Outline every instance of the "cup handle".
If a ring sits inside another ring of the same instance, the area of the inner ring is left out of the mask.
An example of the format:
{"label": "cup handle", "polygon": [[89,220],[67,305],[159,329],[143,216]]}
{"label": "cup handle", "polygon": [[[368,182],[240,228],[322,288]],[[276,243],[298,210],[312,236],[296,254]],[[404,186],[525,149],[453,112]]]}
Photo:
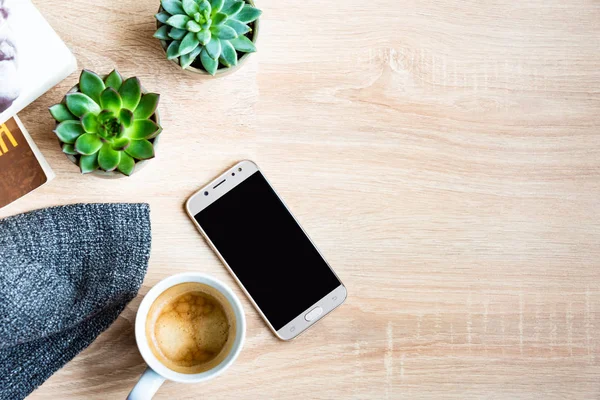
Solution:
{"label": "cup handle", "polygon": [[151,399],[158,390],[165,380],[162,376],[156,373],[155,371],[148,367],[142,375],[128,396],[126,400],[146,400]]}

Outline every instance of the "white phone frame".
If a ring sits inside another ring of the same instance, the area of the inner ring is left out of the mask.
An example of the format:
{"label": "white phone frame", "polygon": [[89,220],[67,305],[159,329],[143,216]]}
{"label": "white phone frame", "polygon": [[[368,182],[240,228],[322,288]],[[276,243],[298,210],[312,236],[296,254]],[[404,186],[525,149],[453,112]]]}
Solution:
{"label": "white phone frame", "polygon": [[[186,204],[186,212],[208,244],[228,270],[273,333],[282,340],[291,340],[298,336],[343,303],[347,297],[347,291],[345,287],[317,247],[304,230],[290,210],[272,186],[264,174],[254,162],[247,160],[240,162],[220,175],[189,198]],[[339,286],[286,324],[281,329],[275,330],[260,308],[222,256],[195,218],[197,214],[255,173],[260,171],[290,214],[330,269],[340,282]],[[323,309],[321,313],[309,321],[305,316],[319,308]]]}

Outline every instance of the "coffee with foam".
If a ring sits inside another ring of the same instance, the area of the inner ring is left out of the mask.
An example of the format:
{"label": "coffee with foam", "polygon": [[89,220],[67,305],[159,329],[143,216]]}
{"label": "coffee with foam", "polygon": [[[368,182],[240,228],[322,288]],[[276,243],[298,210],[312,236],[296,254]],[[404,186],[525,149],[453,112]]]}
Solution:
{"label": "coffee with foam", "polygon": [[155,300],[150,309],[146,323],[146,333],[151,351],[160,362],[175,372],[190,374],[205,372],[220,364],[226,357],[230,351],[234,341],[236,328],[234,314],[230,304],[220,292],[209,286],[201,283],[190,282],[174,286],[166,290]]}

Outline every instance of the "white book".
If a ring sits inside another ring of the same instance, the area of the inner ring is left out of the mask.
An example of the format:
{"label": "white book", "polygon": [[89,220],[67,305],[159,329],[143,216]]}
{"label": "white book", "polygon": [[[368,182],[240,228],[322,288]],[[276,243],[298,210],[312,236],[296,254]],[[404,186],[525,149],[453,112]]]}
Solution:
{"label": "white book", "polygon": [[77,67],[76,59],[67,47],[35,7],[30,0],[0,0],[0,124],[6,121],[72,73]]}

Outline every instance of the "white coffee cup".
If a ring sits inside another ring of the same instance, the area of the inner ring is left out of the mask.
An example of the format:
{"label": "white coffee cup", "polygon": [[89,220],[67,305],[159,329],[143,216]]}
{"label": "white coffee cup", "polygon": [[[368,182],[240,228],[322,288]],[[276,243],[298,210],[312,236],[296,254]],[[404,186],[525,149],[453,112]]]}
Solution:
{"label": "white coffee cup", "polygon": [[[184,383],[199,383],[214,378],[229,368],[238,356],[243,346],[245,338],[246,322],[242,304],[232,290],[218,280],[201,273],[182,273],[167,278],[161,281],[150,290],[141,303],[136,316],[135,329],[136,341],[140,352],[148,367],[139,380],[129,395],[127,400],[134,400],[151,399],[165,380],[169,380]],[[146,333],[146,322],[150,308],[159,295],[172,286],[189,282],[202,283],[215,289],[221,293],[229,303],[236,319],[236,329],[234,342],[227,356],[218,365],[207,371],[195,374],[188,374],[176,372],[168,368],[159,361],[151,351]]]}

